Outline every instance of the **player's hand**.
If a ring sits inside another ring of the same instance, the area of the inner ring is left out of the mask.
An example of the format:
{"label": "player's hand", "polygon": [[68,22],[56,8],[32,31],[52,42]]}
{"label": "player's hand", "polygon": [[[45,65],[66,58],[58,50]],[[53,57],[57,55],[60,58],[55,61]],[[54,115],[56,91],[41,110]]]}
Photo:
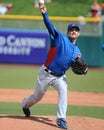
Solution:
{"label": "player's hand", "polygon": [[43,4],[39,3],[39,7],[42,13],[46,13],[47,11],[46,6]]}

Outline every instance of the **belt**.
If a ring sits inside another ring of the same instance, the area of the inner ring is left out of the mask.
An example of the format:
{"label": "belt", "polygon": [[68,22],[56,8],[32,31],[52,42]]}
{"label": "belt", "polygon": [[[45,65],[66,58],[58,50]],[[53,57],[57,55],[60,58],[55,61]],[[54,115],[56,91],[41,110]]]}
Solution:
{"label": "belt", "polygon": [[43,70],[50,74],[54,76],[58,77],[62,76],[62,74],[58,74],[51,71],[47,69],[45,69]]}

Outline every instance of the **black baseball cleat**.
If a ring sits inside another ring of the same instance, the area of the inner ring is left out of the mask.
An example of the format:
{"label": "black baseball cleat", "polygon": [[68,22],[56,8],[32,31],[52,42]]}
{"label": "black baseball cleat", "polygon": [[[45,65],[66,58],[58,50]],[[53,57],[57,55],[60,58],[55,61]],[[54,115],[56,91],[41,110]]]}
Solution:
{"label": "black baseball cleat", "polygon": [[30,112],[29,108],[23,108],[23,111],[26,117],[30,117]]}

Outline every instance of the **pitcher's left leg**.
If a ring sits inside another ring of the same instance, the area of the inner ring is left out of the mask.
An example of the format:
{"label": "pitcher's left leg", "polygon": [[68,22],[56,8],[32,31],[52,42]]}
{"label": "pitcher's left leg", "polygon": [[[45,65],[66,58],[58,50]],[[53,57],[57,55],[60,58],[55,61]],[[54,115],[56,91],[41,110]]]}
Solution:
{"label": "pitcher's left leg", "polygon": [[60,128],[65,129],[69,128],[67,126],[66,119],[67,105],[67,86],[66,77],[64,76],[60,77],[62,78],[57,78],[53,83],[52,85],[55,87],[58,93],[58,105],[57,120],[57,126]]}
{"label": "pitcher's left leg", "polygon": [[54,89],[55,87],[58,93],[58,107],[57,118],[64,118],[66,120],[67,105],[67,89],[68,85],[67,87],[66,77],[64,76],[60,77],[62,78],[57,78],[52,85],[53,85]]}

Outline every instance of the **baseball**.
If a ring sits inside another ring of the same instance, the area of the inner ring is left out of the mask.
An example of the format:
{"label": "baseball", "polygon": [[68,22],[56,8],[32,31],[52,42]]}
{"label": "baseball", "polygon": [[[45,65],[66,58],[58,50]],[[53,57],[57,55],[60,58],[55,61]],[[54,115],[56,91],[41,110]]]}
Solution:
{"label": "baseball", "polygon": [[39,0],[39,3],[44,4],[45,2],[45,0]]}

